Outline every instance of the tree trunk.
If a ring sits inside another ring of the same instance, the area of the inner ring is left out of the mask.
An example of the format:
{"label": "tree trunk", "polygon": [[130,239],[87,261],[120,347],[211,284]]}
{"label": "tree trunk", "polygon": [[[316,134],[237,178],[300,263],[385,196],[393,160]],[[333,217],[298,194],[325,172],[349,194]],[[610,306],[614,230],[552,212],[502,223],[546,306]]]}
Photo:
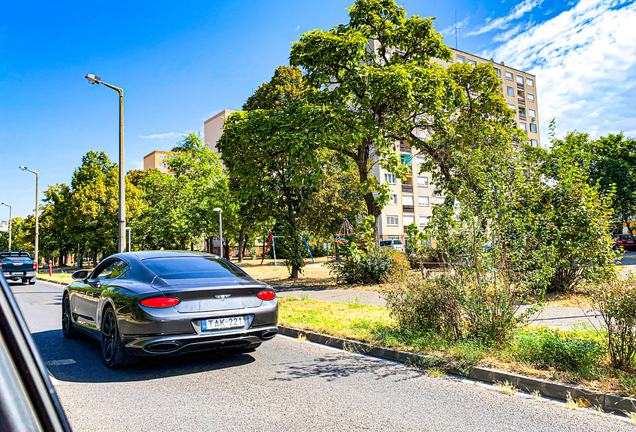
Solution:
{"label": "tree trunk", "polygon": [[244,248],[243,250],[244,240],[244,230],[242,226],[239,233],[238,244],[238,261],[240,264],[243,260],[243,254]]}
{"label": "tree trunk", "polygon": [[248,240],[249,237],[246,234],[245,237],[245,238],[243,246],[243,250],[242,253],[244,257],[246,249],[247,248]]}

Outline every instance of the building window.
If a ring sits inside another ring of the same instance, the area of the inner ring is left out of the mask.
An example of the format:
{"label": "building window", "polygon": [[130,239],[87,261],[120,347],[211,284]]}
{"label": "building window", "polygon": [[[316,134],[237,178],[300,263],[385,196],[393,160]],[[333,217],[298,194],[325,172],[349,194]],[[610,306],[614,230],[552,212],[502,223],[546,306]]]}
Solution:
{"label": "building window", "polygon": [[532,117],[536,118],[536,111],[533,109],[528,109],[528,113],[530,117]]}
{"label": "building window", "polygon": [[456,62],[457,61],[459,63],[464,63],[466,62],[466,58],[463,56],[459,56],[458,54]]}
{"label": "building window", "polygon": [[508,96],[515,96],[515,92],[513,87],[507,87],[507,92]]}
{"label": "building window", "polygon": [[425,161],[425,158],[421,156],[417,156],[416,158],[416,162],[418,167],[423,165]]}
{"label": "building window", "polygon": [[505,73],[507,81],[508,80],[513,80],[513,76],[512,72],[506,71]]}
{"label": "building window", "polygon": [[429,223],[430,219],[430,217],[428,216],[419,216],[419,225],[421,226],[425,226]]}
{"label": "building window", "polygon": [[524,82],[524,77],[519,75],[517,75],[517,82],[518,84],[522,84],[523,86]]}
{"label": "building window", "polygon": [[411,224],[415,223],[415,216],[413,215],[403,215],[403,226],[408,226]]}
{"label": "building window", "polygon": [[166,167],[166,163],[161,163],[158,165],[160,169],[165,169]]}
{"label": "building window", "polygon": [[469,59],[468,58],[468,63],[473,66],[476,66],[477,62],[473,60]]}
{"label": "building window", "polygon": [[528,93],[528,100],[532,102],[536,101],[535,100],[534,94]]}
{"label": "building window", "polygon": [[527,124],[524,122],[519,122],[520,127],[523,131],[527,133]]}
{"label": "building window", "polygon": [[387,204],[392,205],[397,205],[398,203],[397,194],[390,194],[391,198],[391,201]]}
{"label": "building window", "polygon": [[534,147],[538,147],[538,141],[536,139],[532,139],[531,142],[531,146]]}
{"label": "building window", "polygon": [[529,78],[526,78],[526,82],[529,87],[533,87],[534,85],[533,79]]}
{"label": "building window", "polygon": [[387,226],[398,226],[399,222],[398,216],[396,215],[387,215]]}
{"label": "building window", "polygon": [[412,155],[408,154],[401,154],[400,159],[402,164],[406,165],[407,166],[411,166],[412,164]]}
{"label": "building window", "polygon": [[417,176],[417,185],[421,187],[428,187],[428,177],[426,176]]}
{"label": "building window", "polygon": [[396,184],[396,176],[390,173],[385,173],[385,181],[389,184]]}
{"label": "building window", "polygon": [[508,107],[511,109],[515,112],[516,112],[516,108],[514,104],[508,103]]}
{"label": "building window", "polygon": [[405,206],[413,206],[414,201],[413,200],[413,195],[402,195],[402,204]]}
{"label": "building window", "polygon": [[497,68],[498,67],[493,67],[493,68],[495,71],[498,77],[501,78],[502,74],[501,76],[501,69]]}
{"label": "building window", "polygon": [[530,125],[530,131],[535,133],[537,132],[537,128],[536,124],[532,123]]}
{"label": "building window", "polygon": [[161,154],[157,156],[159,157],[157,158],[161,159],[165,159],[166,155],[165,154]]}
{"label": "building window", "polygon": [[519,107],[519,115],[521,115],[525,116],[526,114],[525,108],[521,107]]}
{"label": "building window", "polygon": [[445,200],[445,197],[436,195],[435,198],[435,204],[440,205],[438,204],[443,204]]}
{"label": "building window", "polygon": [[429,197],[427,196],[418,196],[418,206],[424,207],[428,207],[429,205]]}

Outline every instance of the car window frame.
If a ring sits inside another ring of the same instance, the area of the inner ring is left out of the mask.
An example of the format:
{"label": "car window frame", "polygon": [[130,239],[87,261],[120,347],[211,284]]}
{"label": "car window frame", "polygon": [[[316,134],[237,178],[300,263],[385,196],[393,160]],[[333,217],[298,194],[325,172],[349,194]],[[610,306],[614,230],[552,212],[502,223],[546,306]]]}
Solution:
{"label": "car window frame", "polygon": [[[93,280],[99,280],[100,282],[111,281],[115,280],[120,279],[122,275],[126,274],[131,268],[130,264],[124,259],[117,257],[113,257],[115,258],[110,258],[104,261],[97,266],[91,273],[88,279]],[[113,263],[119,261],[123,262],[128,268],[128,270],[124,272],[116,278],[99,278],[99,273],[100,273]]]}

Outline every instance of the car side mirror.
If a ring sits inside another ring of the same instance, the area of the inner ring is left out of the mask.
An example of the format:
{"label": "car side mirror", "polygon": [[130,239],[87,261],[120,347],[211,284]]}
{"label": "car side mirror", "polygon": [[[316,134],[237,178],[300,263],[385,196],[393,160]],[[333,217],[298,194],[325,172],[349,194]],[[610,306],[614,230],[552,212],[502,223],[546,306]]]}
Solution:
{"label": "car side mirror", "polygon": [[72,273],[72,277],[74,280],[83,281],[87,279],[89,274],[89,270],[78,270]]}

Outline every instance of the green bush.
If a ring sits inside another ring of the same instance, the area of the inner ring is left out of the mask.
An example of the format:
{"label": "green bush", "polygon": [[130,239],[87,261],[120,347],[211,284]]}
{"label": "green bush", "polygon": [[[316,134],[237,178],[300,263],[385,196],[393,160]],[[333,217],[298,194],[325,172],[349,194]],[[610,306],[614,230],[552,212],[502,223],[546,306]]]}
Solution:
{"label": "green bush", "polygon": [[392,277],[406,277],[408,273],[411,268],[409,261],[406,256],[403,252],[391,250],[393,251],[390,251],[391,265],[390,273]]}
{"label": "green bush", "polygon": [[594,309],[599,310],[607,331],[603,333],[607,340],[608,352],[612,366],[624,370],[633,370],[636,358],[636,280],[631,276],[628,280],[617,280],[592,286],[588,289]]}
{"label": "green bush", "polygon": [[462,311],[460,300],[462,296],[461,291],[456,279],[442,275],[436,278],[422,278],[416,277],[403,280],[390,285],[383,293],[389,309],[392,315],[398,322],[400,328],[415,333],[435,333],[453,339],[460,339],[462,335],[462,327],[461,323]]}
{"label": "green bush", "polygon": [[573,338],[568,333],[553,329],[543,327],[530,330],[517,330],[511,350],[515,359],[532,365],[536,367],[553,367],[561,371],[580,370],[588,370],[599,364],[600,359],[603,354],[603,349],[597,341],[590,339]]}
{"label": "green bush", "polygon": [[392,263],[391,254],[387,251],[374,248],[366,252],[357,251],[357,253],[347,256],[339,263],[333,263],[329,264],[332,273],[335,274],[336,278],[339,283],[379,283],[386,282],[389,278],[391,274]]}

